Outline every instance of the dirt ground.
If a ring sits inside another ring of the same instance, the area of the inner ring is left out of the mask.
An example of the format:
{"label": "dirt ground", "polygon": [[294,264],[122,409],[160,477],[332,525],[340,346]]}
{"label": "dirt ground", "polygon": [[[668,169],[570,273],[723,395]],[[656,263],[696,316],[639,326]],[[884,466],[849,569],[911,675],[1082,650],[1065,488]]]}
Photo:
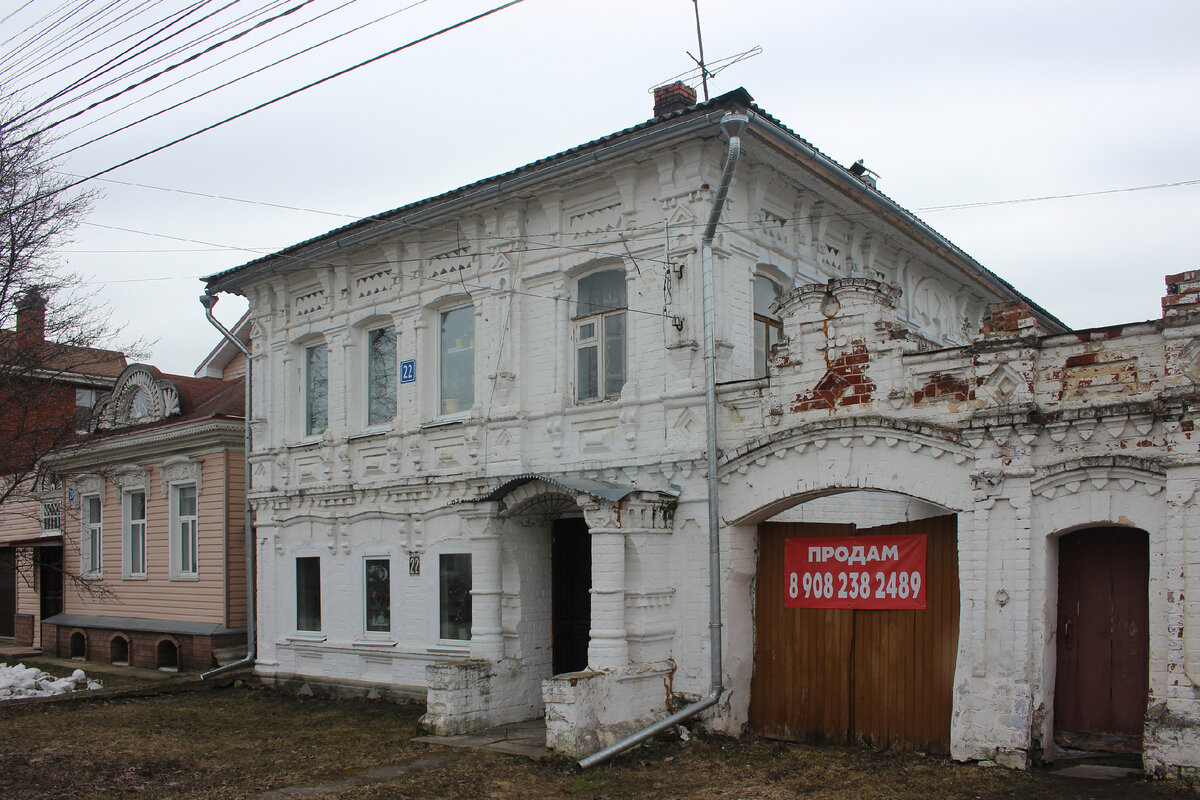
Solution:
{"label": "dirt ground", "polygon": [[75,702],[0,704],[0,799],[13,800],[68,798],[262,798],[314,797],[359,800],[394,798],[529,798],[821,798],[853,800],[888,798],[990,800],[1149,798],[1197,798],[1193,788],[1181,782],[1134,780],[1108,782],[1055,776],[1043,771],[1018,772],[905,755],[718,737],[653,742],[581,775],[567,759],[538,762],[494,753],[456,750],[412,742],[421,708],[380,703],[342,702],[290,696],[249,685],[140,697],[116,697]]}

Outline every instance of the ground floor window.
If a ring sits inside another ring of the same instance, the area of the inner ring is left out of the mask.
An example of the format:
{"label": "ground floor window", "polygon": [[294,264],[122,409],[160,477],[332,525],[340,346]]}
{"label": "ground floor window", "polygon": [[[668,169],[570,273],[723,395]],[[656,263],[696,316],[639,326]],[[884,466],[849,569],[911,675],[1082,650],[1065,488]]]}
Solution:
{"label": "ground floor window", "polygon": [[367,632],[389,632],[391,628],[390,623],[390,564],[388,559],[367,559],[365,563],[365,576],[366,628]]}
{"label": "ground floor window", "polygon": [[296,584],[297,630],[308,631],[321,631],[321,606],[320,561],[319,557],[301,557],[296,559]]}
{"label": "ground floor window", "polygon": [[470,554],[442,554],[440,558],[439,568],[440,584],[440,637],[444,639],[455,639],[466,640],[470,639],[472,613],[470,592],[472,583]]}

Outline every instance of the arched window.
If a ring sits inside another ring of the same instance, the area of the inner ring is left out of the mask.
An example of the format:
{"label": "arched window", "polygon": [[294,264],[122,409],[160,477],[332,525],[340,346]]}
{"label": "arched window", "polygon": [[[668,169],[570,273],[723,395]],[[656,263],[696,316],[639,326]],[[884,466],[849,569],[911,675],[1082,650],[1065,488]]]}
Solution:
{"label": "arched window", "polygon": [[754,314],[753,318],[754,338],[754,378],[766,377],[768,370],[768,359],[771,346],[780,340],[782,333],[782,324],[778,317],[771,312],[771,306],[781,295],[781,288],[770,280],[761,276],[756,276],[754,280]]}
{"label": "arched window", "polygon": [[612,398],[619,395],[626,381],[626,319],[627,299],[624,269],[611,269],[590,274],[579,280],[575,326],[577,341],[577,370],[576,393],[578,401]]}

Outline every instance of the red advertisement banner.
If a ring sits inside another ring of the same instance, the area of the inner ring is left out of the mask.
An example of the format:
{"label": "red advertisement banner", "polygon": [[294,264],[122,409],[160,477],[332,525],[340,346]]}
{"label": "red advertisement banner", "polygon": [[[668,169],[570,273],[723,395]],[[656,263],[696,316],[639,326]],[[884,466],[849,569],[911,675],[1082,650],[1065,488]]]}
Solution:
{"label": "red advertisement banner", "polygon": [[813,538],[790,538],[785,541],[784,606],[790,608],[858,609],[926,609],[926,535],[907,535]]}

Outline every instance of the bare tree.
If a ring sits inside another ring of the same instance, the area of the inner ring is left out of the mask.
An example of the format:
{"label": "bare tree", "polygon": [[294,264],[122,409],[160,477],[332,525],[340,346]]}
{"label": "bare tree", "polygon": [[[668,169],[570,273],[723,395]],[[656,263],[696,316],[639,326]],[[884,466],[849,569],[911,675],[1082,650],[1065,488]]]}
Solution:
{"label": "bare tree", "polygon": [[81,278],[64,269],[58,253],[88,212],[96,193],[69,189],[69,180],[56,173],[44,140],[12,122],[17,113],[10,108],[0,108],[0,506],[31,476],[40,457],[75,433],[77,407],[86,403],[88,391],[103,390],[126,364],[124,354],[109,348],[119,332],[112,324],[110,314],[95,301]]}
{"label": "bare tree", "polygon": [[[109,389],[126,364],[126,356],[111,345],[119,333],[108,312],[97,301],[82,278],[65,269],[59,254],[91,207],[96,193],[73,188],[68,179],[58,174],[48,153],[50,143],[15,121],[20,114],[9,104],[0,106],[0,539],[13,543],[13,532],[44,530],[48,506],[53,511],[52,493],[37,472],[41,458],[75,436],[96,397]],[[35,557],[35,547],[19,548],[17,570],[26,581],[32,578],[36,565],[19,562]],[[88,580],[63,572],[67,582],[89,592]],[[59,500],[58,513],[64,534],[69,511]],[[69,536],[63,536],[64,546],[77,546]]]}

